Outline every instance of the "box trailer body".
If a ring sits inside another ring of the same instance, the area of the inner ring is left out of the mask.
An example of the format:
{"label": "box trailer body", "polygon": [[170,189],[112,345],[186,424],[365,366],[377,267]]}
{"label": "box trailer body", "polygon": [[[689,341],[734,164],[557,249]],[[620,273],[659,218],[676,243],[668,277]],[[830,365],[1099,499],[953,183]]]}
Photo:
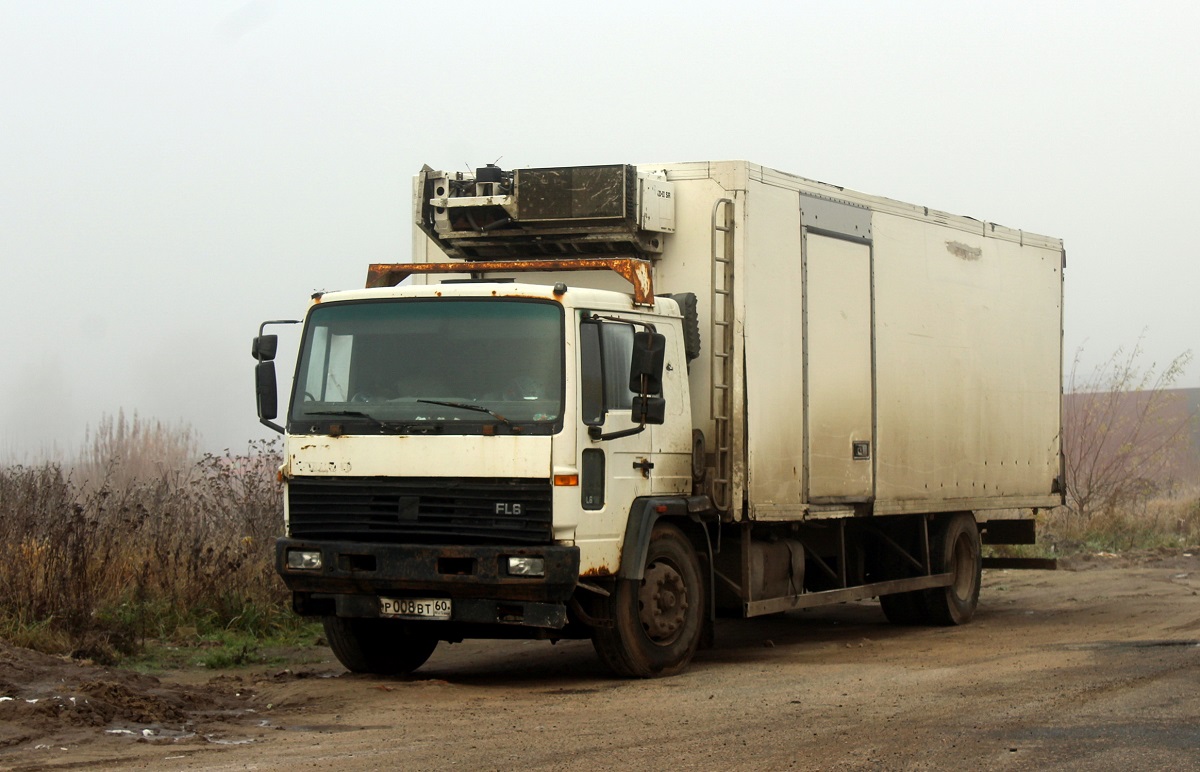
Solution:
{"label": "box trailer body", "polygon": [[[893,621],[966,622],[978,597],[979,542],[1030,541],[1032,523],[990,514],[1061,504],[1062,294],[1064,251],[1059,240],[827,185],[741,161],[457,173],[422,171],[414,182],[413,262],[371,267],[367,289],[323,294],[310,311],[286,430],[289,535],[279,542],[279,566],[301,612],[324,616],[342,660],[356,669],[385,670],[396,658],[369,648],[382,623],[426,643],[482,635],[591,636],[604,660],[620,673],[649,676],[683,668],[720,609],[747,616],[878,595]],[[342,383],[366,378],[356,361],[403,381],[423,366],[457,382],[414,398],[370,393]],[[472,527],[490,518],[509,525],[542,505],[548,529],[532,543],[486,534],[485,545],[471,542]],[[436,491],[471,487],[470,480],[494,482],[500,492],[479,491],[486,513],[448,503],[450,525],[434,524]],[[555,395],[487,392],[481,383],[524,373],[554,382]],[[438,331],[439,340],[370,349],[388,324],[383,307],[398,309],[394,329]],[[378,518],[339,530],[337,497],[360,483],[355,500]],[[661,346],[661,370],[622,387],[645,344]],[[521,574],[529,558],[543,560],[540,583]],[[517,480],[541,494],[504,492]],[[431,530],[392,524],[429,521]],[[468,318],[455,328],[442,315]]]}

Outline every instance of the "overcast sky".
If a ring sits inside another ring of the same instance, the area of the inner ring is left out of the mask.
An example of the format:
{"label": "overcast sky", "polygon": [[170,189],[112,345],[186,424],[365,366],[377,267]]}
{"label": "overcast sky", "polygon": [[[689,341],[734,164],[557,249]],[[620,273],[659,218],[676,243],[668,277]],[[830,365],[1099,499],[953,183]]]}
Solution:
{"label": "overcast sky", "polygon": [[[410,178],[424,164],[461,170],[500,159],[502,167],[745,159],[811,178],[1066,239],[1068,254],[1065,343],[1069,358],[1084,342],[1089,363],[1134,342],[1145,328],[1146,361],[1165,362],[1198,344],[1200,274],[1193,225],[1200,186],[1200,44],[1200,7],[1193,3],[640,2],[306,2],[219,0],[200,2],[0,2],[0,273],[8,293],[0,312],[6,334],[0,354],[0,456],[23,458],[78,449],[86,427],[119,410],[196,427],[207,449],[244,448],[249,439],[269,435],[254,418],[250,339],[263,319],[301,315],[312,290],[361,287],[369,262],[406,261],[410,251]],[[1179,385],[1200,386],[1195,365]]]}

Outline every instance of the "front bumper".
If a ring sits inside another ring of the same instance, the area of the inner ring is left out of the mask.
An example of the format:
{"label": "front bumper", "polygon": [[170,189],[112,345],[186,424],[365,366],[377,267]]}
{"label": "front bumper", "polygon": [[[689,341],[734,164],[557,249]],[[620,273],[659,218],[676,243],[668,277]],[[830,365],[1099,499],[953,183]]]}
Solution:
{"label": "front bumper", "polygon": [[[574,591],[579,575],[579,548],[553,545],[521,546],[400,545],[342,541],[320,541],[284,537],[276,541],[276,569],[294,595],[294,607],[301,614],[371,617],[379,615],[379,597],[449,598],[454,601],[453,622],[514,624],[557,628],[566,623],[565,605]],[[545,573],[543,577],[511,576],[506,573],[509,556],[538,556],[544,559]],[[287,566],[287,551],[296,549],[321,551],[321,569],[292,569]]]}

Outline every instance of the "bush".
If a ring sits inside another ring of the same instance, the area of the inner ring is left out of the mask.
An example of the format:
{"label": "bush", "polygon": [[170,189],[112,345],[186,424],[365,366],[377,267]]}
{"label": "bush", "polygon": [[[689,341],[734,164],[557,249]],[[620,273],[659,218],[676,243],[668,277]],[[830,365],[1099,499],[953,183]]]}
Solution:
{"label": "bush", "polygon": [[1096,516],[1120,517],[1145,509],[1149,501],[1163,497],[1184,484],[1195,484],[1195,456],[1191,433],[1194,416],[1188,413],[1186,401],[1171,389],[1192,358],[1189,351],[1177,357],[1160,373],[1153,364],[1142,365],[1141,337],[1128,353],[1121,348],[1086,376],[1078,371],[1083,349],[1077,351],[1064,400],[1063,443],[1065,465],[1066,507],[1081,527],[1087,527]]}
{"label": "bush", "polygon": [[1112,552],[1164,548],[1200,548],[1200,490],[1179,491],[1175,496],[1148,499],[1137,506],[1109,508],[1096,512],[1086,520],[1064,507],[1039,515],[1039,549],[1033,551],[1039,554],[1070,555],[1079,553]]}
{"label": "bush", "polygon": [[[136,650],[145,639],[171,636],[180,624],[261,634],[288,623],[287,594],[273,569],[273,536],[282,530],[282,496],[275,474],[281,459],[277,442],[252,442],[244,454],[205,455],[198,461],[186,461],[182,451],[195,445],[192,432],[121,418],[104,423],[78,467],[69,471],[58,463],[0,468],[0,582],[7,590],[0,598],[0,629],[10,639],[22,638],[56,648],[69,645],[70,653],[107,661]],[[106,460],[99,455],[102,448],[114,454]]]}

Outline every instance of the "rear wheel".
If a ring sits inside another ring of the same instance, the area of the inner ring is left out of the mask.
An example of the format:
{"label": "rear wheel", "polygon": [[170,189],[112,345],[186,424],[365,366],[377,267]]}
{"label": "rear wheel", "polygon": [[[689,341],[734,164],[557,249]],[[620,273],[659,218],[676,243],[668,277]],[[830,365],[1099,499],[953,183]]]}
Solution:
{"label": "rear wheel", "polygon": [[913,625],[926,623],[927,611],[925,595],[927,591],[912,591],[881,596],[879,600],[883,612],[888,621],[897,625]]}
{"label": "rear wheel", "polygon": [[955,514],[941,523],[935,531],[931,552],[934,573],[951,573],[953,581],[949,586],[928,590],[926,596],[928,623],[947,626],[965,624],[972,618],[978,604],[981,582],[982,561],[980,535],[974,518],[969,512]]}
{"label": "rear wheel", "polygon": [[701,637],[704,618],[704,593],[699,563],[692,545],[678,528],[661,522],[653,528],[642,581],[619,580],[612,595],[606,599],[606,616],[614,625],[609,628],[596,628],[593,637],[593,644],[602,661],[617,674],[634,677],[650,677],[672,675],[685,669],[695,653]]}
{"label": "rear wheel", "polygon": [[327,640],[337,659],[351,672],[381,675],[404,675],[416,670],[428,660],[438,643],[437,639],[415,632],[411,624],[399,620],[358,618],[322,617]]}
{"label": "rear wheel", "polygon": [[[880,596],[879,600],[883,612],[888,621],[897,625],[913,625],[926,624],[928,615],[926,590],[915,590]],[[923,570],[916,574],[917,567],[904,555],[897,551],[897,547],[887,546],[880,557],[886,579],[896,579],[925,574]],[[914,519],[908,519],[907,527],[902,533],[892,532],[892,536],[898,538],[910,554],[917,555],[922,554],[918,536],[921,532],[921,523]]]}

